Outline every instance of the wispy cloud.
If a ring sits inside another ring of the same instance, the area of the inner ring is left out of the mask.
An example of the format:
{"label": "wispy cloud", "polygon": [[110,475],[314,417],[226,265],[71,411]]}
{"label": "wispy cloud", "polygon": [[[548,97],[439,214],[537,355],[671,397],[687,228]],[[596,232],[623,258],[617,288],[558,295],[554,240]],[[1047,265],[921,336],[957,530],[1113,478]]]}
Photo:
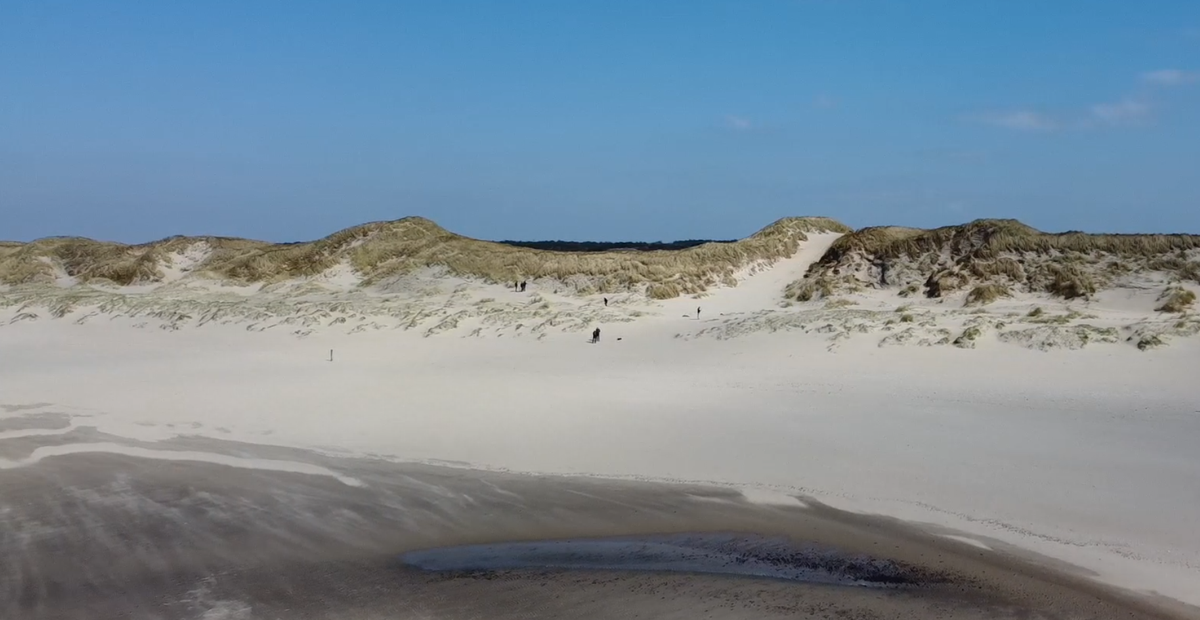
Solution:
{"label": "wispy cloud", "polygon": [[1023,131],[1038,132],[1052,131],[1060,128],[1060,123],[1055,119],[1038,111],[1026,109],[1008,111],[988,112],[970,117],[975,121],[990,125]]}
{"label": "wispy cloud", "polygon": [[1142,74],[1142,80],[1147,83],[1157,86],[1171,87],[1184,85],[1200,81],[1200,73],[1187,71],[1176,69],[1163,69],[1159,70],[1151,71]]}
{"label": "wispy cloud", "polygon": [[832,109],[838,107],[838,101],[830,95],[822,93],[813,99],[812,106],[819,109]]}
{"label": "wispy cloud", "polygon": [[1154,107],[1146,101],[1131,98],[1115,102],[1108,102],[1093,104],[1083,111],[1055,117],[1030,109],[990,112],[969,117],[973,121],[998,127],[1025,132],[1054,132],[1062,130],[1083,129],[1091,129],[1101,127],[1132,126],[1145,124],[1153,119]]}
{"label": "wispy cloud", "polygon": [[1031,108],[987,112],[969,117],[972,121],[1024,132],[1045,132],[1061,130],[1085,130],[1106,127],[1146,125],[1153,121],[1162,89],[1179,86],[1200,81],[1200,73],[1177,69],[1160,69],[1141,73],[1140,80],[1144,86],[1117,101],[1096,103],[1075,111],[1064,111],[1052,116]]}
{"label": "wispy cloud", "polygon": [[1151,106],[1145,102],[1127,99],[1119,102],[1095,104],[1091,108],[1089,118],[1084,120],[1084,126],[1088,126],[1088,122],[1106,125],[1130,125],[1144,123],[1150,119],[1152,112]]}
{"label": "wispy cloud", "polygon": [[728,115],[725,120],[726,122],[726,126],[734,130],[742,131],[750,129],[753,125],[750,119],[741,116],[733,115]]}

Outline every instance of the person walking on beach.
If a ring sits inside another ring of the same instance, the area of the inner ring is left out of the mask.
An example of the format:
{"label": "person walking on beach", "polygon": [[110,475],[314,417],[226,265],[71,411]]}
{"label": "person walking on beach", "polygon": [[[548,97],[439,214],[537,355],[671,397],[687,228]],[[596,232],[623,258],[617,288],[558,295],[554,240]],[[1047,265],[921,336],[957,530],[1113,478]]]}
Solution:
{"label": "person walking on beach", "polygon": [[699,320],[701,311],[700,307],[698,307],[697,310],[697,320]]}
{"label": "person walking on beach", "polygon": [[592,340],[593,344],[598,343],[600,339],[600,330],[598,327],[594,329],[592,336],[593,336]]}
{"label": "person walking on beach", "polygon": [[608,305],[608,300],[606,296],[604,299],[603,297],[604,306],[607,307]]}
{"label": "person walking on beach", "polygon": [[527,281],[522,281],[520,284],[520,291],[525,293],[527,285]]}

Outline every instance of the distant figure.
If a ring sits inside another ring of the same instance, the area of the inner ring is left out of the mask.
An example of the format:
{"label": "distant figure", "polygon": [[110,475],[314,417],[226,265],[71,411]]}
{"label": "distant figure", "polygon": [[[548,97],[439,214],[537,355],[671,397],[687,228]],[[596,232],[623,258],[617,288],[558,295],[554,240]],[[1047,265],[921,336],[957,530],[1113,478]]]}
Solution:
{"label": "distant figure", "polygon": [[593,331],[592,337],[593,335],[592,342],[594,343],[598,343],[600,339],[600,330],[601,329],[597,328]]}
{"label": "distant figure", "polygon": [[701,310],[698,306],[697,311],[697,320],[699,320],[701,311]]}
{"label": "distant figure", "polygon": [[603,298],[604,306],[607,307],[608,305],[608,300],[605,296],[605,298]]}
{"label": "distant figure", "polygon": [[520,291],[525,293],[527,285],[527,281],[522,281],[520,284]]}
{"label": "distant figure", "polygon": [[515,281],[514,282],[514,291],[518,291],[519,289],[519,283]]}

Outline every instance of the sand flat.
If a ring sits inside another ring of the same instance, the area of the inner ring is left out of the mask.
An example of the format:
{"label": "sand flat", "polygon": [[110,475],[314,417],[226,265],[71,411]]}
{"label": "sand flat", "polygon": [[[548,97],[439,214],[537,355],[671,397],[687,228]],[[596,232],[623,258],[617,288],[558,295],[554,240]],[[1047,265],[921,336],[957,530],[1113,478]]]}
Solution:
{"label": "sand flat", "polygon": [[539,341],[418,337],[404,331],[365,337],[329,333],[305,339],[219,327],[170,332],[113,325],[46,322],[0,331],[4,400],[10,404],[49,402],[88,409],[90,418],[74,421],[115,437],[149,442],[192,435],[410,461],[447,460],[476,467],[528,472],[763,485],[807,495],[834,506],[935,524],[1042,553],[1090,571],[1106,582],[1195,602],[1200,554],[1190,516],[1200,512],[1194,485],[1200,474],[1194,439],[1200,435],[1199,394],[1186,369],[1195,352],[1183,345],[1147,357],[1137,350],[1045,353],[1013,348],[968,351],[890,350],[864,346],[830,353],[801,339],[678,340],[636,324],[622,341],[590,346],[571,336]]}
{"label": "sand flat", "polygon": [[[778,507],[736,500],[698,505],[691,496],[723,493],[720,487],[505,474],[329,456],[293,449],[273,448],[293,460],[337,470],[364,482],[360,487],[343,484],[330,477],[187,460],[162,461],[116,453],[67,453],[0,473],[4,497],[21,499],[1,511],[0,613],[7,617],[36,619],[153,618],[433,618],[610,617],[823,618],[832,612],[868,617],[909,618],[1186,618],[1190,612],[1171,602],[1107,589],[1082,576],[1049,570],[1021,556],[981,551],[891,520],[846,513],[821,505]],[[212,454],[247,449],[245,445],[192,438],[191,446]]]}

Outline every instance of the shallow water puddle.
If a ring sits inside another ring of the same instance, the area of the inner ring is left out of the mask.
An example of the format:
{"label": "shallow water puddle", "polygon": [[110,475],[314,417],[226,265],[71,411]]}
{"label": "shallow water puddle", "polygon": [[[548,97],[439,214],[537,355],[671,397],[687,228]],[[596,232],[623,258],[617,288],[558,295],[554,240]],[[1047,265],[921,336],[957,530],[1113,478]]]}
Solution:
{"label": "shallow water puddle", "polygon": [[893,586],[917,583],[917,579],[894,562],[844,554],[831,549],[797,545],[787,540],[746,535],[684,534],[676,535],[483,544],[441,548],[410,552],[400,556],[405,564],[425,571],[480,571],[536,569],[610,570],[701,573],[758,577],[815,583],[863,586]]}

